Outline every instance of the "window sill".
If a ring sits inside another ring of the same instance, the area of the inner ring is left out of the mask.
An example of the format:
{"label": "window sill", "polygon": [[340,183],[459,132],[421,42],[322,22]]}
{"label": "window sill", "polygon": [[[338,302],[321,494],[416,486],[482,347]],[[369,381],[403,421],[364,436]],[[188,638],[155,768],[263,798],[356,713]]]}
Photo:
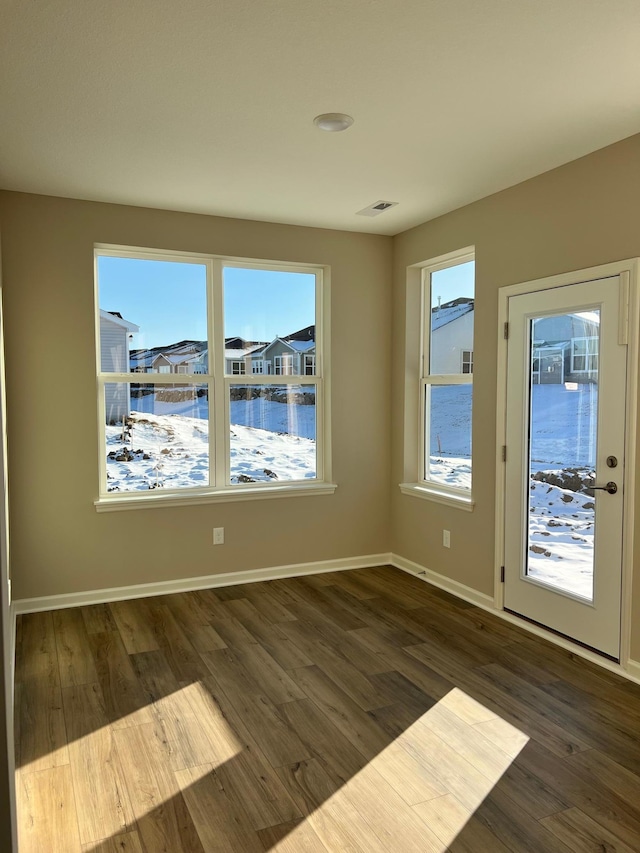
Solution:
{"label": "window sill", "polygon": [[473,511],[475,503],[470,495],[459,494],[415,483],[403,483],[398,486],[403,494],[439,503],[469,512]]}
{"label": "window sill", "polygon": [[160,494],[156,492],[132,493],[126,496],[104,497],[93,502],[97,512],[108,512],[139,509],[192,506],[201,504],[282,498],[316,496],[334,494],[337,484],[319,482],[311,484],[271,485],[252,487],[230,487],[213,491],[206,491],[181,495],[175,492],[168,494]]}

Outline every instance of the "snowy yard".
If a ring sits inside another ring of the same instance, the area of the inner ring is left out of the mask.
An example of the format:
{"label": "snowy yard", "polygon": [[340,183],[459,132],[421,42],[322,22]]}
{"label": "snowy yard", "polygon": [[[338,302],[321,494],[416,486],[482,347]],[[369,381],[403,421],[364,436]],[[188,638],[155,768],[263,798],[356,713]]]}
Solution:
{"label": "snowy yard", "polygon": [[[174,403],[148,396],[132,399],[132,410],[124,438],[122,425],[106,425],[107,455],[107,489],[112,492],[144,491],[156,488],[176,488],[201,487],[209,485],[209,441],[206,396]],[[230,469],[232,483],[271,482],[308,479],[316,477],[315,414],[315,406],[293,406],[262,399],[231,402]]]}
{"label": "snowy yard", "polygon": [[[594,532],[594,499],[583,492],[560,487],[533,479],[536,474],[558,472],[568,469],[580,469],[583,480],[592,475],[595,458],[596,437],[593,426],[597,407],[597,384],[586,384],[569,391],[563,385],[534,385],[533,390],[531,434],[531,475],[529,495],[529,572],[532,577],[588,599],[592,597],[593,575],[592,571]],[[471,485],[471,446],[469,424],[471,386],[444,386],[438,389],[439,395],[431,425],[430,460],[431,477],[444,484],[467,488]]]}

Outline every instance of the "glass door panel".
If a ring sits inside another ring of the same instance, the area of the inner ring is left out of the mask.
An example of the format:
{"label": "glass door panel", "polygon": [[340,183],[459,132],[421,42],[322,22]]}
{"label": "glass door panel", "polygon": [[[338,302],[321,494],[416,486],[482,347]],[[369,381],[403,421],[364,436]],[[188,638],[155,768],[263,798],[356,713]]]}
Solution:
{"label": "glass door panel", "polygon": [[530,367],[529,384],[528,532],[525,573],[529,579],[589,601],[593,601],[594,557],[594,539],[596,506],[593,489],[597,457],[598,369],[600,322],[599,309],[586,312],[540,316],[530,319]]}

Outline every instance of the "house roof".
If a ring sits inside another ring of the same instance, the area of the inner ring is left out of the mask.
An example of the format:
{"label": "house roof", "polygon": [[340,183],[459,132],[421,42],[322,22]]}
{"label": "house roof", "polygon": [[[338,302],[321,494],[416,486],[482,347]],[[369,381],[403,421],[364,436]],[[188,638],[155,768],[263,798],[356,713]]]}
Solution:
{"label": "house roof", "polygon": [[307,352],[315,348],[315,341],[313,340],[306,341],[290,340],[284,341],[295,351],[301,353]]}
{"label": "house roof", "polygon": [[159,353],[152,359],[152,363],[158,359],[163,358],[171,364],[185,364],[194,361],[199,357],[200,353],[181,354],[163,353]]}
{"label": "house roof", "polygon": [[239,360],[263,349],[265,345],[260,343],[242,348],[230,348],[225,349],[225,358],[230,359],[235,359]]}
{"label": "house roof", "polygon": [[107,311],[100,308],[100,320],[112,323],[132,333],[136,333],[140,331],[140,327],[139,326],[124,319],[120,312]]}
{"label": "house roof", "polygon": [[444,305],[439,308],[432,309],[431,326],[432,331],[439,329],[448,324],[473,311],[474,307],[473,301],[467,301],[463,302],[457,302],[457,304],[450,304]]}

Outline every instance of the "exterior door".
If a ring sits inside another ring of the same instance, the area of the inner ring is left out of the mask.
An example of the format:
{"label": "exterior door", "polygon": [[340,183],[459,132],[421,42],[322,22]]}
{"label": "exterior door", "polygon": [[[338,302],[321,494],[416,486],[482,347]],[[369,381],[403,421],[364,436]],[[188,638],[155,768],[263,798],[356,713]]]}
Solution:
{"label": "exterior door", "polygon": [[[621,277],[612,277],[513,296],[509,299],[508,322],[505,525],[505,608],[616,659],[620,653],[626,380],[627,360],[626,329],[620,328]],[[550,366],[554,377],[544,381]]]}

